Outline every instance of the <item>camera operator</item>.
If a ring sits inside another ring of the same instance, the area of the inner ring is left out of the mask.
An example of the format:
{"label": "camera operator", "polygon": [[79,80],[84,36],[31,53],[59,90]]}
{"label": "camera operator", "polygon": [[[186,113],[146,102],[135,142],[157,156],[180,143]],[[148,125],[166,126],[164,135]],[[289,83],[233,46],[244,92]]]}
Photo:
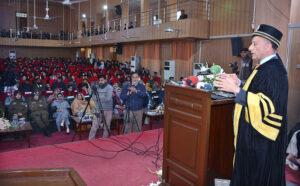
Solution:
{"label": "camera operator", "polygon": [[[113,101],[112,97],[113,91],[113,87],[107,83],[106,76],[104,75],[100,75],[99,78],[99,85],[93,87],[93,92],[92,97],[94,101],[96,106],[95,109],[95,115],[89,135],[89,140],[95,139],[96,131],[97,133],[98,128],[103,126],[104,127],[103,138],[108,137],[109,135],[109,131],[112,117],[113,109]],[[107,126],[105,124],[103,125],[102,117],[101,113],[102,113],[100,109],[102,109],[103,109],[104,116]],[[100,102],[99,104],[97,96],[99,96],[99,100]],[[101,103],[102,107],[103,108],[101,108],[100,104]]]}
{"label": "camera operator", "polygon": [[145,86],[140,80],[139,76],[137,72],[133,72],[135,73],[132,73],[131,78],[132,79],[131,84],[126,85],[122,90],[121,97],[121,99],[125,102],[127,113],[127,117],[125,117],[125,128],[124,133],[127,134],[131,133],[132,125],[134,125],[133,127],[133,131],[134,133],[139,132],[141,131],[143,114],[144,113],[145,105],[146,93]]}

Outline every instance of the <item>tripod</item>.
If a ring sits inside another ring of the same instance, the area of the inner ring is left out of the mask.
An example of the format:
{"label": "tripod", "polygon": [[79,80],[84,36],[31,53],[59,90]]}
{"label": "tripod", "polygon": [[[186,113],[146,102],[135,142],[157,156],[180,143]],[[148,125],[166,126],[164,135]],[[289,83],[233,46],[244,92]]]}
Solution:
{"label": "tripod", "polygon": [[[96,97],[96,101],[98,104],[99,109],[98,107],[96,110],[99,110],[101,114],[101,120],[100,117],[94,116],[97,117],[97,122],[100,123],[101,123],[102,120],[104,122],[104,126],[105,126],[108,132],[108,136],[110,136],[109,130],[104,116],[104,112],[101,102],[101,100],[97,91],[97,87],[94,86],[92,89],[92,92],[90,96],[89,97],[88,102],[79,121],[78,128],[81,127],[83,117],[85,116],[86,112],[87,109],[90,104],[90,101],[92,98],[93,93]],[[73,136],[72,140],[73,142],[77,134],[77,130],[75,130],[75,132]],[[97,104],[96,105],[97,107]],[[100,128],[99,129],[100,131]]]}

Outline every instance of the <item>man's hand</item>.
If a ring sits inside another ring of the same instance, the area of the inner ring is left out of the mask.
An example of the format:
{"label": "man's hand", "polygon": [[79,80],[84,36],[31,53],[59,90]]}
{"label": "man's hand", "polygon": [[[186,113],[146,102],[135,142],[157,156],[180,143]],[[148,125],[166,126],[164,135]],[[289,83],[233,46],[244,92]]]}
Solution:
{"label": "man's hand", "polygon": [[131,91],[129,92],[137,93],[137,89],[134,87],[130,87],[127,89]]}
{"label": "man's hand", "polygon": [[[240,89],[240,88],[236,83],[236,81],[234,81],[234,78],[227,78],[224,76],[220,76],[220,78],[219,76],[215,82],[214,81],[214,86],[219,88],[218,89],[218,90],[234,93],[235,95],[239,93]],[[224,77],[226,78],[223,78]]]}
{"label": "man's hand", "polygon": [[21,113],[16,114],[20,117],[21,115],[22,117],[22,113]]}
{"label": "man's hand", "polygon": [[238,85],[239,85],[240,81],[237,76],[236,74],[220,74],[218,77],[218,78],[227,79],[227,80],[232,82],[233,84]]}

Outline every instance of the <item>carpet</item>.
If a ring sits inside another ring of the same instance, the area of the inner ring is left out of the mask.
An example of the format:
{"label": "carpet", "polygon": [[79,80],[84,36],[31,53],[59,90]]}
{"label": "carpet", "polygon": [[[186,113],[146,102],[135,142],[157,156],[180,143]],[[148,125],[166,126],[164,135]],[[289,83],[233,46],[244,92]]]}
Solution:
{"label": "carpet", "polygon": [[[57,145],[52,145],[9,152],[0,153],[0,170],[15,169],[42,168],[48,168],[71,167],[75,169],[89,186],[137,186],[146,185],[159,179],[156,175],[149,173],[148,169],[157,170],[162,166],[162,163],[163,129],[156,129],[138,133],[119,136],[115,136],[108,138],[104,138],[88,141],[81,141],[73,142]],[[132,142],[136,142],[130,146]]]}
{"label": "carpet", "polygon": [[[65,131],[59,132],[53,132],[51,137],[47,137],[40,133],[32,135],[31,136],[31,148],[43,146],[48,145],[59,144],[71,142],[74,134],[74,130],[71,130],[71,134],[66,136]],[[0,153],[24,149],[28,148],[28,144],[26,139],[16,139],[13,137],[9,137],[3,136],[5,137],[0,138]],[[152,120],[152,125],[153,129],[163,128],[163,119],[158,121],[156,120]],[[87,132],[82,132],[82,137],[83,141],[88,139],[89,131],[85,131]],[[110,134],[111,132],[111,136],[117,136],[117,130],[112,128]],[[150,130],[150,125],[143,125],[142,130],[145,131]],[[74,141],[78,141],[79,139],[79,135],[76,135]],[[99,138],[99,134],[98,132],[96,138]],[[121,127],[123,126],[122,124]]]}

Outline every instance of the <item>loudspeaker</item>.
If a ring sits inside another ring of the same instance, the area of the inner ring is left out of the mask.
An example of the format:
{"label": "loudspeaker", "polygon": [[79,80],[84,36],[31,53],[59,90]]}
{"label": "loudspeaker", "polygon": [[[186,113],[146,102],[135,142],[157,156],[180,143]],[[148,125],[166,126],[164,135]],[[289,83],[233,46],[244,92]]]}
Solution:
{"label": "loudspeaker", "polygon": [[237,37],[235,38],[231,38],[232,51],[232,55],[235,56],[240,56],[240,51],[243,47],[243,42],[241,37]]}
{"label": "loudspeaker", "polygon": [[116,5],[115,7],[115,11],[116,15],[121,15],[122,14],[122,10],[121,5]]}
{"label": "loudspeaker", "polygon": [[122,54],[122,44],[119,43],[115,45],[116,53],[118,54]]}

